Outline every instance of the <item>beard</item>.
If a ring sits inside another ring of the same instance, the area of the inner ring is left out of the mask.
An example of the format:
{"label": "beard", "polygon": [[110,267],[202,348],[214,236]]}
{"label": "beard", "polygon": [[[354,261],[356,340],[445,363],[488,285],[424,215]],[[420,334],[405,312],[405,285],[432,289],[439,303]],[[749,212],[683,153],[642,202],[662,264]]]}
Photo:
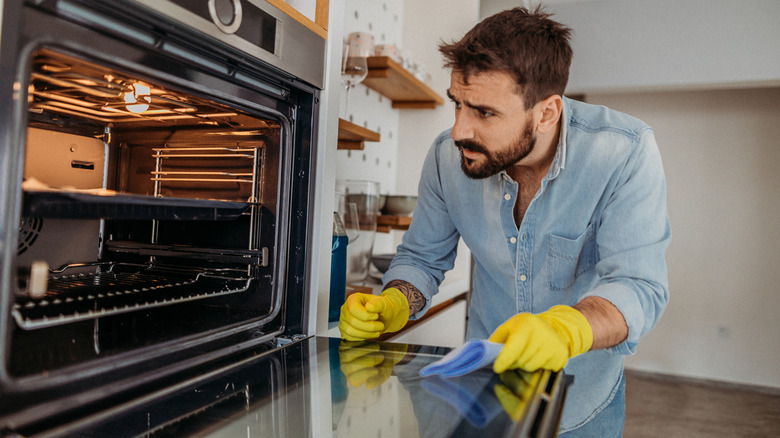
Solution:
{"label": "beard", "polygon": [[[483,144],[472,140],[461,140],[455,141],[455,145],[459,148],[461,155],[461,167],[464,173],[469,177],[473,179],[482,179],[496,174],[510,167],[528,155],[533,149],[536,142],[536,138],[533,134],[534,130],[532,120],[528,120],[525,125],[519,137],[507,147],[493,152],[489,151]],[[463,153],[464,150],[476,152],[480,153],[484,155],[484,159],[478,160],[466,158]]]}

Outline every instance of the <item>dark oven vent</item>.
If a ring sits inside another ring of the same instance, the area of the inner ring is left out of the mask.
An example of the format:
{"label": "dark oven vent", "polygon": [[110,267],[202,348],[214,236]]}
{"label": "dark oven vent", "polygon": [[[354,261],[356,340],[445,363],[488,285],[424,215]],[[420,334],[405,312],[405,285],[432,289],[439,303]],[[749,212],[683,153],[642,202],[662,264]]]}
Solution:
{"label": "dark oven vent", "polygon": [[130,264],[113,264],[108,271],[50,277],[46,294],[42,297],[18,299],[14,306],[13,315],[18,325],[25,329],[36,329],[134,311],[243,292],[249,289],[252,280],[243,273],[235,270],[189,271]]}
{"label": "dark oven vent", "polygon": [[32,247],[41,232],[43,224],[43,219],[39,218],[31,218],[23,218],[19,230],[19,241],[17,253],[19,256]]}

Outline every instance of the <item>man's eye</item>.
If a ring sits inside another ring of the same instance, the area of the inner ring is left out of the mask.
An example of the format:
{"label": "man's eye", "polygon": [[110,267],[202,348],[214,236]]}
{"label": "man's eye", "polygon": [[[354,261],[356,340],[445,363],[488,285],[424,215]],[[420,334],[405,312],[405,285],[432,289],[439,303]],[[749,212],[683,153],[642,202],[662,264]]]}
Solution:
{"label": "man's eye", "polygon": [[480,117],[485,118],[487,118],[493,116],[493,113],[489,111],[481,110],[477,110],[478,113]]}

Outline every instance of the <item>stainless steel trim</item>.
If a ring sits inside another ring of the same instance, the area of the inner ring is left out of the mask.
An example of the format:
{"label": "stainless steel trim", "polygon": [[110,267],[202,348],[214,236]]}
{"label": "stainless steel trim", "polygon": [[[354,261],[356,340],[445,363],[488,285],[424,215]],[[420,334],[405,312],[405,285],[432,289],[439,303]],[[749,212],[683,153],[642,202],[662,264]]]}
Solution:
{"label": "stainless steel trim", "polygon": [[130,0],[171,19],[186,25],[259,59],[282,71],[292,75],[320,89],[324,88],[326,49],[326,40],[319,36],[291,17],[264,0],[248,0],[246,1],[277,19],[276,47],[272,53],[234,34],[225,33],[212,22],[167,0]]}

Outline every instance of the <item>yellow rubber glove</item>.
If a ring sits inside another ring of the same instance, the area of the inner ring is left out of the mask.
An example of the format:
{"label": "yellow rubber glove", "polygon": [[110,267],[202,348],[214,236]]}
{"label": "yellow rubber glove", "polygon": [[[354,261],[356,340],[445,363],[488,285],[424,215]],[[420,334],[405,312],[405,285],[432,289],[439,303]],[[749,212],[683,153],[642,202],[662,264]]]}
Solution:
{"label": "yellow rubber glove", "polygon": [[356,341],[376,338],[383,333],[399,331],[407,322],[409,317],[409,303],[405,296],[396,288],[388,288],[378,296],[370,294],[355,293],[350,295],[341,309],[339,325],[342,339]]}
{"label": "yellow rubber glove", "polygon": [[339,347],[339,353],[341,370],[345,375],[349,384],[354,387],[364,385],[369,389],[379,386],[391,376],[394,365],[403,359],[409,346],[404,344],[346,341],[342,341]]}
{"label": "yellow rubber glove", "polygon": [[531,395],[539,383],[542,373],[538,372],[531,373],[521,370],[508,370],[499,375],[500,383],[494,384],[494,393],[504,409],[507,413],[514,421],[518,421],[526,415],[527,405]]}
{"label": "yellow rubber glove", "polygon": [[557,371],[561,370],[570,358],[586,352],[591,348],[593,341],[592,329],[586,318],[577,310],[572,307],[560,305],[538,315],[527,313],[517,314],[498,327],[490,337],[489,341],[505,344],[494,363],[494,371],[499,374],[509,369],[521,369],[532,372],[542,368]]}

